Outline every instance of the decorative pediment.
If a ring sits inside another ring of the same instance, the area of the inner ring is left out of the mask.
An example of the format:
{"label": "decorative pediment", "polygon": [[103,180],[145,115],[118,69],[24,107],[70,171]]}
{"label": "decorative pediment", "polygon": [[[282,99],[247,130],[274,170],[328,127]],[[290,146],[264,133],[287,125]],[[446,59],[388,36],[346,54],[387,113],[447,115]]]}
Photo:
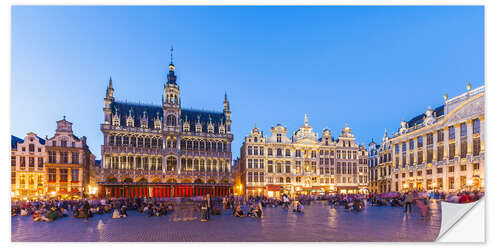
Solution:
{"label": "decorative pediment", "polygon": [[466,120],[471,118],[472,117],[484,114],[485,109],[484,104],[484,96],[481,96],[463,105],[457,106],[456,110],[452,110],[450,116],[447,121],[446,124],[455,124]]}

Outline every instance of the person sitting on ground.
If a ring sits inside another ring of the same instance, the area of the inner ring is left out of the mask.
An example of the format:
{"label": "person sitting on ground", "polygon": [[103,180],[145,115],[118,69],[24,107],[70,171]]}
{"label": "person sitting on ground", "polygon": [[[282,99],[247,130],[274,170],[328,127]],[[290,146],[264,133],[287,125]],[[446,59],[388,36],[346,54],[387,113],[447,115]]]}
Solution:
{"label": "person sitting on ground", "polygon": [[249,209],[249,210],[247,214],[247,216],[253,216],[254,209],[254,205],[252,204]]}
{"label": "person sitting on ground", "polygon": [[233,213],[234,216],[237,217],[245,217],[244,213],[240,206],[241,205],[237,205]]}
{"label": "person sitting on ground", "polygon": [[258,202],[258,205],[256,209],[256,214],[258,218],[262,218],[263,212],[262,203],[260,202]]}
{"label": "person sitting on ground", "polygon": [[128,217],[128,215],[126,211],[126,207],[127,206],[123,205],[120,210],[120,216],[123,217]]}
{"label": "person sitting on ground", "polygon": [[117,219],[121,218],[120,214],[118,210],[118,209],[115,208],[113,212],[112,217],[113,219]]}
{"label": "person sitting on ground", "polygon": [[302,213],[303,213],[304,209],[304,207],[301,202],[298,202],[297,209],[297,211],[295,212]]}

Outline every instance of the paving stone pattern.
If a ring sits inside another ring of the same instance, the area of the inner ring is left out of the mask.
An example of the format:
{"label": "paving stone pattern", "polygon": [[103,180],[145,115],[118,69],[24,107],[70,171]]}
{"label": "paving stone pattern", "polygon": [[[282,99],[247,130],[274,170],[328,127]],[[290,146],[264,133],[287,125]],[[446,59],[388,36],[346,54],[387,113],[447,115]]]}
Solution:
{"label": "paving stone pattern", "polygon": [[213,241],[218,242],[233,241],[280,241],[306,242],[357,241],[434,241],[439,233],[441,216],[439,203],[435,202],[431,203],[430,215],[423,219],[416,208],[410,215],[404,213],[402,208],[388,207],[369,207],[360,212],[350,212],[341,207],[332,208],[325,202],[315,202],[311,205],[305,206],[305,213],[299,214],[279,208],[264,208],[264,215],[263,219],[233,217],[230,210],[225,210],[222,215],[214,216],[207,222],[199,222],[199,212],[198,208],[186,207],[180,208],[164,217],[148,217],[135,211],[129,211],[129,217],[120,219],[112,219],[110,214],[92,216],[87,224],[82,219],[68,218],[62,218],[52,222],[33,222],[31,216],[13,217],[11,224],[11,241],[16,242],[132,242]]}

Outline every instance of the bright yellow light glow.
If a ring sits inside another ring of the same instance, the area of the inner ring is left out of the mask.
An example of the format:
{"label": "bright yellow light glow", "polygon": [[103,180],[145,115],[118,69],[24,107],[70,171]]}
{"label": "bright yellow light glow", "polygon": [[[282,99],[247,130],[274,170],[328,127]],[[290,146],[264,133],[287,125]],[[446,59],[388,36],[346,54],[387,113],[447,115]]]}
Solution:
{"label": "bright yellow light glow", "polygon": [[53,196],[55,196],[56,192],[54,191],[52,191],[51,194]]}
{"label": "bright yellow light glow", "polygon": [[345,189],[341,190],[340,191],[341,194],[346,194],[347,193]]}
{"label": "bright yellow light glow", "polygon": [[473,184],[473,180],[472,179],[468,179],[470,180],[467,180],[467,185],[469,185],[469,186]]}

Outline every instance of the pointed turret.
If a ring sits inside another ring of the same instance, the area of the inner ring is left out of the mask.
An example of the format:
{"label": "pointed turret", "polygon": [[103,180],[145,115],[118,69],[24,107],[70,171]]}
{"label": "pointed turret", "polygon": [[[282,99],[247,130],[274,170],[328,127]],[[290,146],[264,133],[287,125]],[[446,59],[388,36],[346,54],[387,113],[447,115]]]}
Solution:
{"label": "pointed turret", "polygon": [[110,75],[108,86],[106,92],[106,98],[113,99],[114,101],[114,91],[112,83],[112,79]]}
{"label": "pointed turret", "polygon": [[103,108],[104,114],[104,124],[110,124],[111,122],[111,116],[112,112],[111,105],[113,101],[114,103],[114,91],[112,83],[112,79],[111,76],[110,76],[107,89],[106,90],[106,95],[104,99],[105,107]]}
{"label": "pointed turret", "polygon": [[226,120],[226,129],[229,133],[231,130],[231,114],[229,102],[227,97],[227,93],[225,91],[224,100],[224,113]]}

